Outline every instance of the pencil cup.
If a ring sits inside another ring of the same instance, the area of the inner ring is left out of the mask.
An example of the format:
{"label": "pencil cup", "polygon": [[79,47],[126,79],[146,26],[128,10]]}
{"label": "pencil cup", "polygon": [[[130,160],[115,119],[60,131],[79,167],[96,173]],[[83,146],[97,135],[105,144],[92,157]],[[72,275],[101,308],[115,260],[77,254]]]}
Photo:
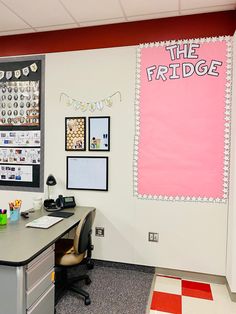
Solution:
{"label": "pencil cup", "polygon": [[6,225],[7,223],[7,214],[0,214],[0,225]]}
{"label": "pencil cup", "polygon": [[10,210],[10,220],[13,221],[18,221],[20,217],[20,208],[15,208],[12,210]]}

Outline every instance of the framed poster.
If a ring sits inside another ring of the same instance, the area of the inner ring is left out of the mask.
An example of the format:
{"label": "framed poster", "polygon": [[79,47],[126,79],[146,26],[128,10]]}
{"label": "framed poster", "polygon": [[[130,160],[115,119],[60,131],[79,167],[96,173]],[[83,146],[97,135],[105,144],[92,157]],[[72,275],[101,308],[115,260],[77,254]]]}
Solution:
{"label": "framed poster", "polygon": [[110,117],[89,117],[89,150],[92,151],[109,151],[110,149]]}
{"label": "framed poster", "polygon": [[86,118],[84,117],[69,117],[65,118],[65,150],[68,151],[85,151],[86,149]]}
{"label": "framed poster", "polygon": [[67,189],[86,190],[108,191],[108,157],[75,156],[67,156],[67,180],[66,185]]}
{"label": "framed poster", "polygon": [[32,56],[28,57],[1,58],[0,63],[0,190],[32,191],[43,192],[44,180],[43,181],[44,165],[44,102],[44,67],[45,61],[44,56]]}

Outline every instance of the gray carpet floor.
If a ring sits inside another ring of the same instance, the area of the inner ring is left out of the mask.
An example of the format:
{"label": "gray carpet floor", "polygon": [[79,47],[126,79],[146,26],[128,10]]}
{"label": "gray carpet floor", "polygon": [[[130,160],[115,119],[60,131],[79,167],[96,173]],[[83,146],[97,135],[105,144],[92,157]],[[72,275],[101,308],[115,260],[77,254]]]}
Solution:
{"label": "gray carpet floor", "polygon": [[[153,272],[148,272],[137,270],[123,269],[111,267],[107,267],[95,265],[94,269],[86,271],[93,282],[87,286],[83,283],[79,285],[90,293],[91,304],[85,307],[83,298],[73,292],[68,291],[59,301],[56,307],[56,314],[74,314],[78,313],[89,314],[145,314],[146,311],[154,274]],[[71,274],[79,272],[75,268]]]}

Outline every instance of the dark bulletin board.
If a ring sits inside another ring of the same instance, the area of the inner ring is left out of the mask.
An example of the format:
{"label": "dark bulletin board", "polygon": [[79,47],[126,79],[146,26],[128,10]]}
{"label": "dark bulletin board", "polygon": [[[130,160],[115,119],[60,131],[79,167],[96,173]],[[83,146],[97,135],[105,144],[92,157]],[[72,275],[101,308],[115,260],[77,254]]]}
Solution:
{"label": "dark bulletin board", "polygon": [[44,169],[44,86],[45,60],[44,56],[33,56],[29,57],[4,58],[0,59],[0,189],[9,190],[16,190],[42,192],[44,179],[43,177]]}

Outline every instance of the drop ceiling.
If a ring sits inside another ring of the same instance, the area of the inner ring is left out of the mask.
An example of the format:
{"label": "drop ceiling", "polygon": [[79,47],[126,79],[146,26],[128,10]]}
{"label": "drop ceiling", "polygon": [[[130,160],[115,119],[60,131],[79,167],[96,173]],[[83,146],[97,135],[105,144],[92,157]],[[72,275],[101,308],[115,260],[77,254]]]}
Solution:
{"label": "drop ceiling", "polygon": [[91,26],[144,20],[185,15],[212,12],[232,10],[236,10],[236,0],[84,0],[0,0],[0,36],[18,34],[66,29]]}

